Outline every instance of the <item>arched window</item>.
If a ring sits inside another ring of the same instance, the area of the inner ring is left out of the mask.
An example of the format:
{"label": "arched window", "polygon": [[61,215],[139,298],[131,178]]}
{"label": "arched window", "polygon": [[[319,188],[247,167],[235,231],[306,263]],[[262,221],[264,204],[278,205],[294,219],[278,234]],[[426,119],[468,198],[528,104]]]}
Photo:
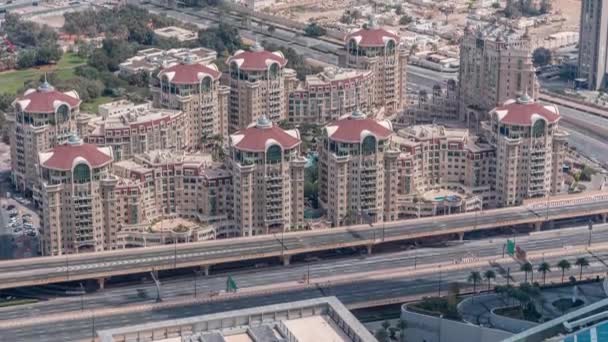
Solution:
{"label": "arched window", "polygon": [[280,146],[276,145],[272,145],[267,149],[266,158],[267,163],[276,163],[281,161],[282,155],[282,151]]}
{"label": "arched window", "polygon": [[351,55],[356,55],[357,53],[357,44],[355,40],[353,39],[351,39],[348,44],[348,50]]}
{"label": "arched window", "polygon": [[273,79],[277,79],[279,75],[279,67],[277,63],[272,63],[269,68],[269,78],[275,80]]}
{"label": "arched window", "polygon": [[73,172],[73,179],[75,183],[85,183],[90,182],[91,175],[89,166],[83,163],[76,165]]}
{"label": "arched window", "polygon": [[202,92],[207,92],[211,91],[212,86],[212,82],[211,77],[204,77],[201,82],[201,88]]}
{"label": "arched window", "polygon": [[236,62],[232,62],[230,65],[230,70],[231,78],[234,79],[239,79],[239,68],[237,63]]}
{"label": "arched window", "polygon": [[386,50],[388,54],[393,54],[395,51],[395,41],[391,39],[388,41],[386,45]]}
{"label": "arched window", "polygon": [[532,136],[535,137],[540,137],[544,136],[546,124],[544,120],[540,119],[535,122],[532,129]]}
{"label": "arched window", "polygon": [[362,143],[362,154],[365,155],[369,155],[375,153],[376,149],[376,141],[375,137],[374,137],[370,135],[370,136],[365,137]]}
{"label": "arched window", "polygon": [[57,118],[59,122],[60,124],[69,120],[69,115],[70,111],[68,106],[64,104],[62,105],[60,105],[57,110]]}

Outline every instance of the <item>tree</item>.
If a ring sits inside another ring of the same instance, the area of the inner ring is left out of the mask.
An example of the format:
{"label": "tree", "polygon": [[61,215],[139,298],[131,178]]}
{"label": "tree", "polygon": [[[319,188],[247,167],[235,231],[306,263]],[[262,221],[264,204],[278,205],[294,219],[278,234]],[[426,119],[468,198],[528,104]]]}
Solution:
{"label": "tree", "polygon": [[521,17],[521,12],[520,8],[515,2],[515,0],[507,0],[506,5],[504,11],[505,16],[512,19]]}
{"label": "tree", "polygon": [[547,284],[546,283],[546,274],[547,272],[551,272],[551,269],[550,264],[544,261],[538,266],[538,267],[537,271],[543,274],[543,285]]}
{"label": "tree", "polygon": [[32,67],[36,65],[37,55],[35,50],[31,49],[26,49],[28,50],[23,50],[18,54],[17,61],[17,67],[21,69],[28,68]]}
{"label": "tree", "polygon": [[387,330],[391,327],[391,323],[387,320],[386,320],[382,322],[381,325],[383,329]]}
{"label": "tree", "polygon": [[541,0],[539,12],[541,13],[539,14],[547,14],[551,12],[552,8],[552,1],[550,0]]}
{"label": "tree", "polygon": [[400,4],[395,6],[395,14],[398,15],[402,15],[403,13],[403,9],[402,4],[401,6]]}
{"label": "tree", "polygon": [[375,333],[374,335],[378,341],[379,342],[387,342],[389,341],[389,337],[388,332],[384,329],[378,329]]}
{"label": "tree", "polygon": [[565,271],[570,269],[571,267],[571,265],[569,261],[564,259],[562,260],[561,260],[557,263],[557,267],[561,269],[562,272],[561,281],[563,284],[564,280]]}
{"label": "tree", "polygon": [[413,22],[413,18],[409,15],[405,14],[403,15],[402,15],[399,21],[399,24],[403,26],[408,25]]}
{"label": "tree", "polygon": [[473,291],[475,294],[476,290],[476,284],[482,280],[480,273],[477,271],[472,271],[468,277],[468,282],[474,283],[473,284]]}
{"label": "tree", "polygon": [[449,15],[453,14],[455,10],[455,6],[452,4],[448,4],[450,5],[442,5],[440,8],[441,13],[443,13],[445,17],[445,25],[448,25]]}
{"label": "tree", "polygon": [[486,280],[487,280],[488,287],[488,291],[490,291],[491,283],[492,280],[496,278],[496,275],[494,271],[492,270],[486,270],[483,275]]}
{"label": "tree", "polygon": [[274,25],[270,24],[269,26],[268,24],[267,31],[272,34],[273,33],[277,30],[276,29]]}
{"label": "tree", "polygon": [[326,30],[322,27],[317,24],[318,23],[312,22],[314,23],[311,23],[307,26],[306,27],[304,31],[305,35],[311,37],[317,37],[322,36],[326,34]]}
{"label": "tree", "polygon": [[532,273],[532,280],[530,281],[533,281],[533,265],[529,262],[526,261],[525,263],[520,266],[520,271],[524,272],[525,274],[525,281],[527,284],[528,274],[528,273]]}
{"label": "tree", "polygon": [[230,54],[242,47],[241,38],[236,28],[228,24],[221,22],[218,27],[205,30],[200,30],[198,34],[199,42],[201,46],[213,49],[215,49],[218,55],[226,55],[226,51]]}
{"label": "tree", "polygon": [[588,260],[584,257],[580,257],[576,259],[575,264],[577,266],[580,268],[579,279],[579,281],[583,279],[582,278],[583,268],[589,266],[589,264]]}
{"label": "tree", "polygon": [[552,51],[543,47],[538,47],[540,48],[535,49],[533,53],[533,64],[536,66],[544,66],[550,64],[552,60]]}

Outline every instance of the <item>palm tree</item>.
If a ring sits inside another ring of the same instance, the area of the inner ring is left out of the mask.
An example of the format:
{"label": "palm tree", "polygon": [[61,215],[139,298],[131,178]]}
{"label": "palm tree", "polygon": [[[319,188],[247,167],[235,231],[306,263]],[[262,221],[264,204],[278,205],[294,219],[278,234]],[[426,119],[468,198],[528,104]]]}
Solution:
{"label": "palm tree", "polygon": [[589,264],[588,260],[584,257],[580,257],[576,259],[575,264],[576,265],[580,267],[579,281],[582,280],[582,276],[583,268],[589,266]]}
{"label": "palm tree", "polygon": [[539,265],[537,270],[543,274],[543,285],[545,285],[546,281],[546,274],[547,272],[551,272],[551,269],[550,264],[544,261]]}
{"label": "palm tree", "polygon": [[561,260],[557,263],[557,267],[558,267],[561,269],[562,273],[561,281],[563,284],[564,280],[564,275],[565,271],[570,269],[571,267],[571,265],[569,261],[564,259],[562,260]]}
{"label": "palm tree", "polygon": [[490,291],[491,284],[491,280],[495,279],[496,277],[496,275],[494,271],[492,270],[486,270],[483,275],[486,280],[487,280],[488,286],[488,291]]}
{"label": "palm tree", "polygon": [[525,283],[527,283],[528,273],[532,273],[532,281],[530,282],[533,282],[533,265],[529,262],[525,262],[525,263],[521,265],[520,270],[524,272],[525,274]]}
{"label": "palm tree", "polygon": [[481,281],[483,279],[478,271],[472,271],[469,276],[468,279],[468,281],[473,283],[473,291],[475,294],[476,290],[476,287],[477,283]]}

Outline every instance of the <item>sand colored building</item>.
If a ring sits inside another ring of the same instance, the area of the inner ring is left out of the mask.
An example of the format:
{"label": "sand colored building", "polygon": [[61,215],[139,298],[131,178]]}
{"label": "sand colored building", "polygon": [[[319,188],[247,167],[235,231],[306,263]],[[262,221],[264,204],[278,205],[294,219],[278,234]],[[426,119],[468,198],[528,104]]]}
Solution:
{"label": "sand colored building", "polygon": [[364,218],[373,222],[383,221],[384,216],[386,196],[391,192],[385,190],[387,173],[391,173],[399,151],[390,151],[390,138],[393,134],[391,122],[387,120],[379,121],[369,118],[358,110],[325,126],[319,147],[319,200],[322,206],[326,210],[327,218],[333,226],[339,226],[361,222]]}
{"label": "sand colored building", "polygon": [[604,0],[581,0],[581,12],[579,38],[579,52],[578,77],[586,79],[588,88],[595,90],[604,89],[607,87],[608,73],[608,1]]}
{"label": "sand colored building", "polygon": [[7,114],[8,129],[11,148],[11,161],[12,179],[18,190],[34,196],[35,201],[39,201],[36,193],[38,178],[38,161],[39,153],[44,152],[58,145],[64,144],[72,134],[76,132],[77,122],[81,101],[76,91],[60,92],[46,81],[37,88],[27,90],[12,103],[13,111]]}
{"label": "sand colored building", "polygon": [[221,74],[214,64],[205,65],[195,62],[191,57],[187,57],[181,62],[167,67],[161,70],[151,85],[155,107],[183,111],[188,117],[187,130],[183,139],[189,141],[195,146],[199,148],[207,147],[217,141],[226,141],[228,132],[227,121],[227,109],[229,90],[226,86],[221,86],[219,81]]}
{"label": "sand colored building", "polygon": [[400,37],[395,33],[384,29],[371,22],[367,28],[356,30],[346,35],[345,40],[345,49],[340,57],[340,65],[349,68],[369,70],[373,71],[373,104],[377,107],[384,107],[387,114],[400,113],[406,105],[407,89],[406,85],[407,69],[407,52],[400,42]]}
{"label": "sand colored building", "polygon": [[343,115],[351,113],[357,109],[367,112],[373,107],[374,90],[373,85],[373,72],[370,70],[350,69],[330,67],[326,67],[323,72],[313,75],[307,75],[305,81],[289,94],[288,121],[295,124],[303,123],[320,124],[325,124],[338,119]]}
{"label": "sand colored building", "polygon": [[242,236],[250,236],[262,234],[276,233],[304,228],[304,168],[306,161],[300,154],[300,146],[301,142],[298,130],[284,130],[263,116],[247,128],[239,131],[230,136],[230,160],[233,179],[234,197],[234,220],[239,229]]}
{"label": "sand colored building", "polygon": [[271,121],[276,123],[285,119],[287,111],[286,111],[288,87],[296,81],[294,70],[285,68],[287,61],[280,51],[271,52],[265,50],[257,41],[248,51],[238,50],[226,62],[229,69],[229,78],[228,82],[230,87],[229,110],[229,132],[235,132],[246,127],[264,115]]}
{"label": "sand colored building", "polygon": [[88,251],[104,251],[106,234],[103,217],[101,183],[110,173],[113,157],[111,148],[92,145],[83,143],[81,139],[73,134],[65,144],[57,145],[49,151],[39,153],[40,167],[40,196],[42,212],[41,227],[41,242],[40,249],[43,255],[58,255]]}
{"label": "sand colored building", "polygon": [[467,26],[460,47],[460,94],[460,112],[461,120],[467,122],[469,126],[477,131],[479,127],[479,122],[487,118],[487,113],[493,108],[500,105],[506,101],[521,95],[526,92],[533,98],[538,98],[539,86],[533,65],[532,56],[534,45],[527,33],[502,24],[493,23],[477,27]]}
{"label": "sand colored building", "polygon": [[510,100],[490,112],[490,119],[483,127],[487,140],[496,148],[496,178],[497,206],[507,206],[520,205],[525,198],[540,197],[557,194],[561,191],[564,181],[562,169],[567,149],[567,133],[559,128],[560,117],[558,108],[554,105],[547,105],[536,102],[525,94],[515,100]]}

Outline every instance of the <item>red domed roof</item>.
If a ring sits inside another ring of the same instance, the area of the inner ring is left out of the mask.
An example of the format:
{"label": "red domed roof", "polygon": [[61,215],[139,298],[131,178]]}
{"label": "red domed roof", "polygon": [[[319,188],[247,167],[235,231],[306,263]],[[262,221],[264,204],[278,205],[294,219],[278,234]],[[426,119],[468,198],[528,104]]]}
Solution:
{"label": "red domed roof", "polygon": [[365,117],[363,113],[357,111],[352,114],[344,117],[332,123],[325,127],[328,137],[332,140],[347,143],[360,143],[366,135],[372,135],[379,139],[388,139],[393,132],[391,123],[388,120],[380,121]]}
{"label": "red domed roof", "polygon": [[77,164],[79,160],[85,161],[93,168],[97,168],[105,165],[113,161],[113,156],[111,147],[99,147],[95,145],[82,143],[82,140],[73,140],[63,145],[59,145],[54,148],[50,152],[40,153],[40,163],[43,167],[56,170],[69,171]]}
{"label": "red domed roof", "polygon": [[495,108],[491,113],[496,113],[500,122],[504,124],[526,126],[531,126],[533,122],[540,118],[545,119],[548,123],[553,123],[558,121],[560,117],[559,110],[555,105],[549,104],[543,104],[535,102],[526,95],[525,95],[516,100],[508,100],[503,106]]}
{"label": "red domed roof", "polygon": [[206,66],[198,63],[181,63],[166,68],[159,72],[159,77],[166,76],[172,84],[199,84],[204,77],[209,76],[213,79],[216,80],[220,78],[221,74],[214,65],[210,66]]}
{"label": "red domed roof", "polygon": [[71,109],[79,106],[81,102],[76,92],[72,91],[64,93],[56,90],[49,84],[45,81],[39,88],[27,90],[22,97],[18,98],[14,103],[19,105],[21,111],[29,113],[54,113],[61,104],[67,104]]}
{"label": "red domed roof", "polygon": [[382,28],[369,28],[367,29],[361,29],[350,33],[345,37],[345,41],[348,42],[353,39],[355,40],[360,47],[380,47],[385,46],[388,40],[394,40],[397,45],[400,41],[400,37],[396,34]]}
{"label": "red domed roof", "polygon": [[260,47],[254,48],[250,51],[237,51],[234,56],[230,57],[226,62],[227,64],[236,63],[241,70],[252,71],[262,71],[267,70],[270,65],[277,62],[283,68],[287,63],[287,59],[285,59],[282,53],[278,51],[276,52],[265,51]]}
{"label": "red domed roof", "polygon": [[291,130],[285,131],[267,119],[262,117],[255,123],[249,126],[248,128],[241,130],[230,136],[231,144],[236,148],[243,151],[256,152],[265,152],[269,146],[273,144],[278,144],[284,149],[290,149],[298,146],[301,142],[298,130]]}

